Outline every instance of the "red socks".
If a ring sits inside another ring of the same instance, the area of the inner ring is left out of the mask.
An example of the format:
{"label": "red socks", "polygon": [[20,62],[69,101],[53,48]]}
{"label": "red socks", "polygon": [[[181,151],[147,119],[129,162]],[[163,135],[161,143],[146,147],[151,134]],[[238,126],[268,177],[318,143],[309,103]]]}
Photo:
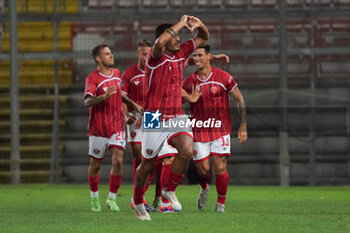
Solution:
{"label": "red socks", "polygon": [[225,204],[226,195],[228,186],[229,178],[228,172],[226,170],[226,172],[220,175],[216,175],[216,187],[218,195],[218,197],[217,202],[221,204]]}
{"label": "red socks", "polygon": [[165,187],[166,187],[166,191],[173,191],[173,192],[175,191],[177,186],[180,184],[182,179],[184,175],[178,175],[172,172],[171,171],[169,178],[169,179]]}
{"label": "red socks", "polygon": [[202,189],[206,189],[208,186],[208,185],[210,178],[210,173],[206,174],[208,175],[202,176],[198,175],[197,178],[199,183],[202,188]]}
{"label": "red socks", "polygon": [[[171,164],[164,164],[166,165],[162,165],[161,178],[161,191],[164,188],[168,181],[171,173]],[[162,195],[161,198],[161,199],[163,203],[169,203],[169,200],[165,199]]]}
{"label": "red socks", "polygon": [[98,175],[94,177],[88,176],[88,180],[90,188],[91,191],[94,192],[98,191],[98,186],[100,178],[100,175]]}
{"label": "red socks", "polygon": [[137,205],[143,203],[145,190],[144,187],[141,188],[134,186],[134,194],[133,198],[135,205]]}
{"label": "red socks", "polygon": [[156,168],[155,173],[156,171],[156,189],[155,196],[161,196],[162,185],[161,184],[162,167],[162,160],[160,159],[157,160]]}
{"label": "red socks", "polygon": [[135,173],[137,168],[141,162],[141,159],[135,158],[133,158],[133,165],[132,176],[134,186],[135,184]]}
{"label": "red socks", "polygon": [[145,192],[146,192],[148,188],[151,183],[153,178],[154,170],[150,172],[148,179],[146,182],[145,187],[144,185]]}
{"label": "red socks", "polygon": [[117,193],[118,190],[121,184],[122,176],[120,175],[111,175],[110,173],[110,180],[109,191],[112,193]]}

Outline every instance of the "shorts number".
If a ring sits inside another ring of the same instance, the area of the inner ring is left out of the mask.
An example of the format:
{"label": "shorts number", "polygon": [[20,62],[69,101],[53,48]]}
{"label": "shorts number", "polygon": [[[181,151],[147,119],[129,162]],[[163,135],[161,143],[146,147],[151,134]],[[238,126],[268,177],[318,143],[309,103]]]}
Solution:
{"label": "shorts number", "polygon": [[125,132],[117,132],[116,135],[116,139],[117,141],[121,140],[125,140]]}
{"label": "shorts number", "polygon": [[222,146],[229,146],[230,144],[229,138],[227,137],[225,138],[223,137],[221,138],[223,143]]}

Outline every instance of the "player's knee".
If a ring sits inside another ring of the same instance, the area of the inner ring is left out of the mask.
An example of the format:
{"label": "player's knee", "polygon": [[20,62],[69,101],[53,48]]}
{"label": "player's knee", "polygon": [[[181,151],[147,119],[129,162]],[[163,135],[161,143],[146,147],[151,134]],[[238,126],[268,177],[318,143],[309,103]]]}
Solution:
{"label": "player's knee", "polygon": [[144,160],[141,162],[141,166],[140,166],[137,168],[143,171],[148,173],[154,169],[156,164],[156,160]]}
{"label": "player's knee", "polygon": [[90,170],[94,172],[95,173],[97,173],[99,171],[100,167],[100,163],[90,163]]}
{"label": "player's knee", "polygon": [[121,167],[121,166],[123,162],[123,158],[121,157],[115,157],[113,158],[112,159],[112,166],[115,167]]}
{"label": "player's knee", "polygon": [[216,164],[214,168],[216,173],[217,174],[219,175],[225,173],[226,171],[226,164],[222,163],[218,164]]}
{"label": "player's knee", "polygon": [[184,158],[189,159],[191,158],[193,154],[193,150],[192,143],[185,143],[182,148],[183,149],[179,150],[179,155]]}
{"label": "player's knee", "polygon": [[200,167],[197,167],[197,172],[199,176],[204,177],[208,175],[209,173],[209,168],[203,167],[204,166]]}

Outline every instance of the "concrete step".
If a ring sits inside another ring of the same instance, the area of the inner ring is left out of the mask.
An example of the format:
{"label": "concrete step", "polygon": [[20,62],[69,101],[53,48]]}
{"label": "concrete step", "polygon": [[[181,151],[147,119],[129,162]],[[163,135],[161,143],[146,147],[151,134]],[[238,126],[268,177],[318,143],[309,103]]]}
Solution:
{"label": "concrete step", "polygon": [[[50,157],[51,151],[51,145],[49,144],[47,145],[32,145],[20,146],[20,152],[21,158],[37,158]],[[10,158],[11,148],[10,146],[0,146],[0,158],[2,159],[6,159]],[[61,152],[64,148],[64,144],[62,141],[59,145],[59,149]]]}
{"label": "concrete step", "polygon": [[[50,172],[49,170],[34,170],[36,171],[28,170],[21,170],[20,175],[21,179],[21,183],[45,183],[49,182]],[[0,171],[0,183],[10,183],[11,178],[11,174],[10,171]]]}
{"label": "concrete step", "polygon": [[[44,143],[47,144],[51,144],[52,136],[52,134],[50,133],[22,133],[20,136],[20,141],[21,145],[40,144]],[[0,136],[0,145],[9,145],[10,143],[11,138],[10,134],[3,134],[1,135]]]}
{"label": "concrete step", "polygon": [[[20,132],[23,133],[35,132],[38,133],[47,132],[51,132],[52,130],[52,120],[21,120],[20,123]],[[10,131],[10,122],[8,121],[0,121],[0,132],[3,133],[9,133]],[[66,124],[66,120],[59,120],[59,126],[62,131],[64,131]]]}
{"label": "concrete step", "polygon": [[[23,109],[39,108],[48,107],[52,107],[55,99],[55,95],[23,95],[25,96],[20,96],[19,101],[22,110]],[[0,107],[4,109],[9,109],[10,105],[10,97],[7,96],[0,99]],[[66,104],[68,100],[68,96],[62,96],[62,95],[58,97],[61,105],[62,105]]]}
{"label": "concrete step", "polygon": [[[21,168],[21,169],[26,170],[33,170],[48,169],[50,168],[51,160],[50,158],[24,158],[20,160]],[[5,171],[10,169],[10,165],[11,161],[10,159],[0,159],[0,171]]]}
{"label": "concrete step", "polygon": [[[20,109],[19,111],[21,120],[52,120],[53,118],[53,109],[51,108],[39,108],[35,109]],[[3,109],[0,113],[0,121],[9,121],[11,112],[10,109]],[[68,110],[64,108],[61,108],[60,112],[60,116],[63,117],[67,115]]]}

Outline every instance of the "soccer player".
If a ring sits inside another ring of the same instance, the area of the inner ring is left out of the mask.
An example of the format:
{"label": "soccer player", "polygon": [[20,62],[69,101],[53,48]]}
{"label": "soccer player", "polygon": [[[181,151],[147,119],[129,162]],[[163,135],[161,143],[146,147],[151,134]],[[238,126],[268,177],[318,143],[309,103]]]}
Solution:
{"label": "soccer player", "polygon": [[192,119],[203,122],[214,119],[215,123],[206,128],[194,123],[193,131],[194,139],[193,160],[196,166],[199,177],[199,182],[201,187],[199,196],[197,202],[198,209],[203,210],[206,206],[209,189],[210,169],[209,159],[211,155],[216,176],[216,188],[218,195],[215,211],[220,212],[224,212],[225,206],[225,201],[229,178],[227,170],[227,159],[230,154],[230,136],[232,123],[230,113],[229,96],[230,92],[237,104],[241,119],[240,126],[238,130],[238,138],[241,145],[247,140],[247,129],[245,103],[242,95],[233,77],[229,74],[221,70],[210,65],[210,48],[208,44],[197,48],[193,55],[193,60],[197,68],[196,72],[184,80],[183,87],[186,92],[193,92],[193,87],[196,87],[196,91],[200,91],[201,95],[196,103],[190,103],[190,108]]}
{"label": "soccer player", "polygon": [[112,211],[119,211],[119,208],[115,200],[118,189],[121,183],[122,173],[122,166],[125,143],[124,113],[122,103],[122,101],[134,107],[137,111],[141,112],[144,110],[140,106],[121,93],[121,87],[120,70],[112,68],[114,64],[114,57],[108,45],[100,44],[95,47],[92,51],[93,58],[97,64],[97,69],[90,73],[86,80],[84,96],[85,98],[85,106],[89,107],[89,120],[88,124],[89,150],[90,163],[88,169],[88,179],[91,191],[91,210],[96,212],[101,210],[99,199],[98,187],[100,175],[99,170],[107,148],[111,151],[112,157],[112,167],[110,171],[110,183],[109,194],[106,203],[108,207]]}
{"label": "soccer player", "polygon": [[[122,92],[139,105],[145,107],[148,89],[148,83],[145,76],[145,68],[147,56],[148,56],[153,45],[153,43],[147,40],[141,40],[137,46],[137,51],[138,63],[125,70],[122,75]],[[133,156],[133,183],[135,186],[135,172],[141,161],[141,151],[142,131],[140,128],[136,129],[133,124],[135,119],[141,116],[139,113],[130,106],[128,107],[123,103],[127,119],[127,134],[128,132],[127,140],[131,148]],[[155,197],[153,203],[154,206],[158,204],[161,194],[161,185],[167,178],[170,169],[168,164],[171,164],[172,158],[178,152],[168,144],[164,142],[164,145],[158,156],[158,159],[156,167],[157,175],[157,181]],[[155,210],[151,205],[150,207],[144,199],[144,205],[147,212],[154,212]],[[152,180],[154,172],[151,172],[145,187],[145,191],[147,190]],[[169,208],[160,208],[161,213],[169,211]],[[164,164],[164,168],[162,170],[162,163]],[[160,182],[162,178],[163,182]]]}
{"label": "soccer player", "polygon": [[[146,108],[147,112],[152,112],[152,121],[161,117],[162,120],[177,123],[187,121],[187,116],[185,116],[181,106],[182,102],[181,98],[183,73],[184,65],[186,58],[193,52],[196,47],[204,44],[209,39],[209,33],[205,25],[196,17],[184,15],[179,22],[174,25],[168,24],[163,24],[158,26],[155,32],[156,41],[147,60],[146,75],[149,85]],[[142,140],[142,155],[143,159],[136,171],[136,184],[134,190],[134,195],[131,201],[138,219],[151,221],[151,218],[143,206],[144,186],[148,176],[155,166],[158,154],[165,140],[171,145],[177,149],[178,153],[171,165],[171,173],[167,183],[162,191],[162,196],[170,201],[172,208],[177,211],[181,211],[182,207],[175,194],[176,187],[180,183],[193,151],[192,146],[193,146],[192,133],[190,127],[172,127],[170,131],[163,128],[157,130],[153,129],[145,130]],[[184,27],[192,31],[197,28],[196,37],[182,44],[180,42],[179,31]]]}

